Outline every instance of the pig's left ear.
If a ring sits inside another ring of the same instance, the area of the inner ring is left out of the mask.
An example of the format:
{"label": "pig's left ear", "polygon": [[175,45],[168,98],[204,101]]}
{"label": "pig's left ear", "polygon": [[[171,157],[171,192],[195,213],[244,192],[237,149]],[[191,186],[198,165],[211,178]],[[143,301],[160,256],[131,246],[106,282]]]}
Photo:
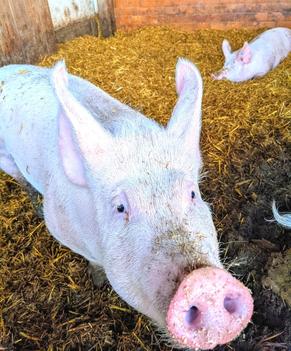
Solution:
{"label": "pig's left ear", "polygon": [[249,42],[245,42],[242,48],[239,52],[237,58],[240,61],[246,64],[250,63],[252,57],[252,53],[250,45],[247,43]]}
{"label": "pig's left ear", "polygon": [[226,59],[231,55],[231,47],[229,42],[227,41],[229,40],[224,39],[222,43],[222,50],[224,55]]}
{"label": "pig's left ear", "polygon": [[88,186],[85,171],[87,165],[96,169],[100,168],[108,152],[112,148],[113,142],[113,138],[91,114],[74,96],[68,89],[68,76],[64,62],[60,62],[52,69],[52,83],[57,97],[62,108],[59,112],[59,131],[58,140],[61,159],[65,174],[72,183],[81,186]]}
{"label": "pig's left ear", "polygon": [[199,71],[195,65],[188,60],[180,58],[176,66],[176,88],[178,96],[178,99],[173,111],[172,116],[167,126],[167,131],[169,132],[170,136],[176,139],[179,145],[183,145],[185,153],[190,154],[192,159],[199,168],[200,166],[201,160],[199,143],[201,126],[201,110],[203,87],[202,79]]}

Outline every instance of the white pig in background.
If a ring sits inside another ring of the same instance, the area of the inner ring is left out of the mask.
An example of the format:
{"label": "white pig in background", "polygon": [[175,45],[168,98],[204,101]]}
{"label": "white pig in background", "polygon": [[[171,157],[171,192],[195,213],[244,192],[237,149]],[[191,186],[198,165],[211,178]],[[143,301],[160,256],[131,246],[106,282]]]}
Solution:
{"label": "white pig in background", "polygon": [[225,39],[223,40],[222,47],[223,53],[225,58],[225,62],[222,70],[212,75],[213,78],[218,80],[225,79],[235,82],[239,82],[262,76],[274,68],[285,58],[286,58],[291,50],[291,30],[287,28],[274,28],[264,32],[258,36],[249,43],[245,42],[242,48],[236,51],[232,52],[229,42]]}
{"label": "white pig in background", "polygon": [[176,84],[178,99],[169,123],[165,128],[115,99],[85,80],[67,74],[64,63],[60,62],[52,69],[26,65],[10,65],[0,69],[0,168],[20,181],[24,178],[43,195],[45,222],[52,235],[61,242],[90,261],[93,272],[94,281],[101,285],[106,275],[112,286],[123,299],[132,306],[149,317],[168,334],[174,344],[183,347],[206,350],[230,341],[237,336],[248,323],[253,312],[253,302],[249,290],[222,267],[219,257],[217,236],[209,207],[201,198],[198,184],[201,161],[199,142],[201,125],[202,79],[198,70],[190,61],[180,59],[176,68]]}
{"label": "white pig in background", "polygon": [[291,213],[287,213],[283,214],[280,215],[276,207],[275,202],[273,202],[272,206],[272,210],[275,220],[281,225],[287,228],[291,229]]}

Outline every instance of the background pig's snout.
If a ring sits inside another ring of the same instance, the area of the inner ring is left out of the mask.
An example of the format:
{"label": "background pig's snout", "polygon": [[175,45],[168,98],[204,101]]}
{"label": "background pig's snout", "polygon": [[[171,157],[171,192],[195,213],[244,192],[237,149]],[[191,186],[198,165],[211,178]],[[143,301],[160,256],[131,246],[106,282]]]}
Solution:
{"label": "background pig's snout", "polygon": [[226,78],[226,72],[225,70],[221,70],[219,71],[211,74],[211,78],[215,80],[221,80]]}
{"label": "background pig's snout", "polygon": [[167,317],[167,326],[169,331],[173,338],[186,347],[205,350],[212,348],[219,344],[227,343],[240,334],[250,320],[253,310],[253,300],[248,289],[228,272],[218,268],[204,267],[196,270],[191,273],[183,280],[178,289],[169,306]]}
{"label": "background pig's snout", "polygon": [[211,77],[214,81],[215,80],[219,79],[219,72],[214,72],[216,73],[211,73]]}

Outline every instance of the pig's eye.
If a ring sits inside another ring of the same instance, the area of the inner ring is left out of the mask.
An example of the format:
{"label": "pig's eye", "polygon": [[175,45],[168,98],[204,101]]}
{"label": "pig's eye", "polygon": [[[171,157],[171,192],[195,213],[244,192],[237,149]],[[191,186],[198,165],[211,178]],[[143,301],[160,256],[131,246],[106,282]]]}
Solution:
{"label": "pig's eye", "polygon": [[191,191],[191,196],[192,200],[195,199],[196,195],[194,191]]}
{"label": "pig's eye", "polygon": [[119,213],[123,213],[125,210],[125,208],[123,204],[121,204],[117,206],[117,210]]}
{"label": "pig's eye", "polygon": [[131,210],[127,195],[126,194],[123,190],[113,197],[113,199],[112,203],[115,214],[119,217],[117,218],[123,218],[127,222],[130,220],[131,216]]}

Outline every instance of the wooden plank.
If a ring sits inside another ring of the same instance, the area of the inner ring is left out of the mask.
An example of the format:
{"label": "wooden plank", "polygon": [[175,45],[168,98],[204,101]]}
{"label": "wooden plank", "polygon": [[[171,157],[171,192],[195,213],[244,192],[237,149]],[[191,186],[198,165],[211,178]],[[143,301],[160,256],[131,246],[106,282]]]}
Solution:
{"label": "wooden plank", "polygon": [[12,63],[35,63],[43,55],[52,53],[56,48],[55,43],[56,43],[54,31],[47,0],[1,0],[0,13],[0,65]]}
{"label": "wooden plank", "polygon": [[101,31],[101,35],[104,37],[108,37],[114,34],[116,30],[115,18],[114,11],[114,4],[113,0],[97,0],[98,10],[98,17],[100,26],[99,30]]}
{"label": "wooden plank", "polygon": [[96,20],[96,16],[93,17],[80,19],[80,20],[70,23],[63,27],[55,29],[56,39],[58,43],[67,41],[79,36],[88,35],[92,35],[97,36],[98,34],[98,29]]}

